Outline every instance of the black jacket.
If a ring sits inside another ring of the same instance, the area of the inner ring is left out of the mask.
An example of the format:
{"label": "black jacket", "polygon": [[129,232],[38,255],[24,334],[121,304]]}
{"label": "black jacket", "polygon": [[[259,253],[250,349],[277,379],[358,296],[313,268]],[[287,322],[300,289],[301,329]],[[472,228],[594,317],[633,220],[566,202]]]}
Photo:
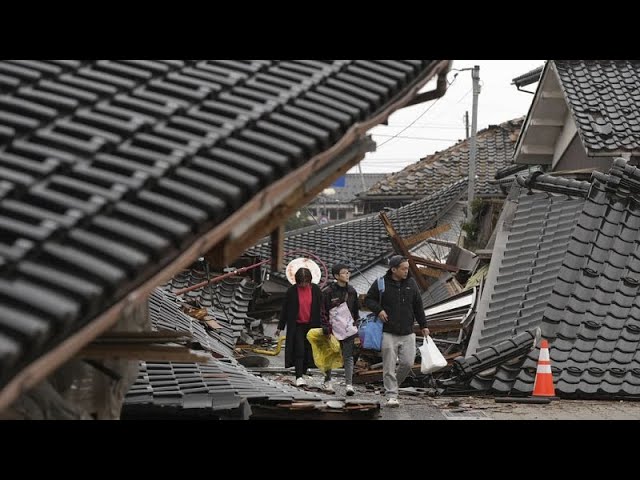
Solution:
{"label": "black jacket", "polygon": [[[295,353],[295,343],[294,341],[297,325],[296,321],[299,307],[297,285],[293,284],[286,292],[280,315],[278,326],[278,330],[283,330],[286,324],[285,361],[285,367],[288,368],[294,365]],[[310,328],[320,328],[321,326],[322,293],[318,285],[311,283],[312,291],[311,318],[309,325]]]}
{"label": "black jacket", "polygon": [[355,323],[359,318],[359,306],[358,295],[356,291],[351,285],[347,284],[346,287],[341,287],[336,281],[326,286],[323,292],[322,327],[325,332],[330,332],[331,330],[329,319],[329,313],[330,309],[335,307],[346,301],[348,307]]}
{"label": "black jacket", "polygon": [[384,275],[385,289],[382,295],[382,305],[379,301],[379,292],[377,280],[373,282],[365,298],[365,305],[376,315],[384,309],[390,319],[383,326],[383,331],[399,335],[407,335],[413,333],[413,325],[416,320],[422,329],[427,326],[419,288],[414,279],[410,277],[398,282],[392,279],[391,269]]}

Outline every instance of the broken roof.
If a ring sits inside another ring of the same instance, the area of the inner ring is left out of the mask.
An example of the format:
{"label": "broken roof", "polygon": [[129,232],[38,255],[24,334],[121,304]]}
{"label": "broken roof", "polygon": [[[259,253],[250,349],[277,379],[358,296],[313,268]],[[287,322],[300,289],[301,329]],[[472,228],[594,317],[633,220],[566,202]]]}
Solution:
{"label": "broken roof", "polygon": [[[460,141],[447,149],[428,156],[398,172],[390,174],[357,198],[361,199],[394,196],[406,198],[420,198],[431,195],[453,181],[467,177],[470,151],[468,139]],[[511,164],[514,147],[524,118],[519,118],[496,125],[492,125],[485,129],[477,132],[476,178],[476,196],[504,196],[499,186],[489,183],[494,178],[497,171]]]}
{"label": "broken roof", "polygon": [[0,306],[0,408],[61,364],[88,342],[114,324],[127,303],[141,302],[154,287],[214,247],[219,248],[222,261],[229,262],[272,228],[275,221],[332,182],[338,171],[356,164],[373,145],[363,134],[415,97],[418,90],[437,74],[446,74],[450,62],[427,60],[392,61],[157,60],[35,61],[0,61]]}
{"label": "broken roof", "polygon": [[[474,329],[465,356],[470,356],[523,332],[539,326],[568,245],[569,239],[581,211],[589,183],[571,180],[573,188],[570,193],[582,193],[576,196],[560,195],[539,190],[535,192],[516,184],[512,187],[496,227],[497,235],[487,278],[475,319]],[[496,383],[492,374],[474,378],[472,384],[475,388],[504,390],[505,372],[499,372]],[[565,179],[544,176],[544,181],[534,185],[539,189],[548,188],[555,191],[567,184]],[[518,371],[519,367],[511,375],[511,381]],[[506,391],[510,389],[511,384],[507,382]],[[528,179],[520,183],[533,183]]]}
{"label": "broken roof", "polygon": [[[557,393],[569,396],[610,397],[640,396],[640,245],[640,206],[637,199],[640,192],[640,172],[621,158],[615,160],[608,174],[595,173],[591,188],[570,240],[542,321],[542,338],[549,340],[552,369]],[[537,348],[526,360],[513,386],[514,391],[524,393],[532,392],[538,355]]]}

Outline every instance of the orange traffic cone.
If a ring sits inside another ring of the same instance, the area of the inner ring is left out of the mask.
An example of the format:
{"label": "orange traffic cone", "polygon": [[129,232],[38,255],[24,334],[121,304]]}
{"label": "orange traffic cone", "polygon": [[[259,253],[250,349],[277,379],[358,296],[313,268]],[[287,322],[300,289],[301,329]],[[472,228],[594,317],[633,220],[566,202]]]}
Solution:
{"label": "orange traffic cone", "polygon": [[549,351],[548,342],[543,339],[541,343],[539,357],[533,391],[532,396],[554,397],[555,396]]}

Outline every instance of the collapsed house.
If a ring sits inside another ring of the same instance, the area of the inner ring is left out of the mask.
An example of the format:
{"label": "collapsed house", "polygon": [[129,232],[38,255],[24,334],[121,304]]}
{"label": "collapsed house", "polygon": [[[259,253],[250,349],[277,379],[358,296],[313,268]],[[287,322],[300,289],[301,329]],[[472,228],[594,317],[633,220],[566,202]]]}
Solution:
{"label": "collapsed house", "polygon": [[[198,60],[178,61],[132,60],[67,61],[0,61],[0,297],[0,412],[25,418],[59,418],[63,411],[76,411],[76,417],[118,418],[123,397],[137,376],[139,362],[165,361],[168,354],[159,349],[131,347],[131,343],[157,341],[147,310],[147,296],[205,254],[217,268],[226,267],[264,235],[270,234],[278,246],[286,218],[361,160],[374,145],[366,132],[404,105],[437,98],[445,93],[449,61],[274,61]],[[92,383],[95,397],[109,397],[99,405],[72,401],[72,385]],[[203,356],[177,348],[169,354],[182,359]],[[271,256],[274,271],[282,266],[282,255],[276,246]],[[425,84],[438,76],[436,90],[416,94]]]}
{"label": "collapsed house", "polygon": [[640,61],[551,60],[545,64],[533,102],[518,139],[514,160],[518,165],[536,165],[537,171],[519,178],[512,188],[494,236],[493,254],[485,291],[476,315],[476,321],[466,357],[457,359],[452,370],[458,382],[478,391],[515,395],[529,395],[533,389],[538,353],[537,340],[540,336],[548,341],[556,394],[567,398],[637,398],[638,390],[637,266],[637,205],[638,181],[637,92],[640,81]]}

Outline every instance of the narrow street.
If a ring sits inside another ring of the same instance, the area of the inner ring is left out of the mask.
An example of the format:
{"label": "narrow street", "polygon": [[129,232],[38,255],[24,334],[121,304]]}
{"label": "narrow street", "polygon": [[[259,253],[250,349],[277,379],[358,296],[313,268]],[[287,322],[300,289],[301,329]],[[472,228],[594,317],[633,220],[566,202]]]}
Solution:
{"label": "narrow street", "polygon": [[[423,394],[413,395],[401,391],[399,408],[385,408],[381,382],[368,385],[355,385],[356,394],[353,398],[381,402],[379,420],[564,420],[640,420],[640,403],[631,401],[609,401],[556,399],[547,404],[497,403],[493,397],[480,394],[476,396],[447,396],[431,397]],[[339,401],[350,397],[345,397],[344,379],[342,375],[334,375],[333,382],[335,394],[329,395]],[[270,368],[284,368],[284,348],[278,356],[268,356]],[[265,377],[285,382],[293,382],[294,378],[293,374],[263,373]],[[319,387],[323,377],[321,373],[314,369],[309,384],[309,388]],[[265,334],[270,335],[275,329],[275,324],[265,324]]]}

